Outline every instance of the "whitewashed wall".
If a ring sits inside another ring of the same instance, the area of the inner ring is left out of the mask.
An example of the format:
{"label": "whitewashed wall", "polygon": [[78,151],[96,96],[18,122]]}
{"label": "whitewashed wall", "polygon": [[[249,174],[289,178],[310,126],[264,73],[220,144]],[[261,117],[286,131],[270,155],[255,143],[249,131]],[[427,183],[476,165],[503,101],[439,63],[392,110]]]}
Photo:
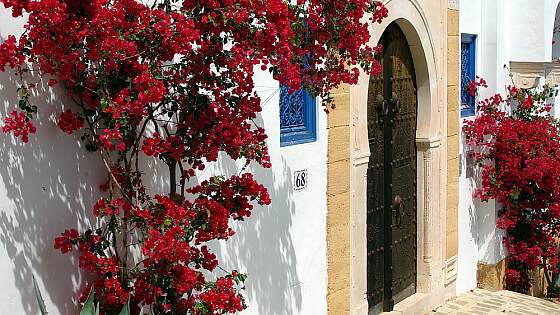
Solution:
{"label": "whitewashed wall", "polygon": [[[474,183],[467,179],[465,175],[465,160],[464,137],[460,137],[460,165],[459,196],[458,227],[459,231],[458,240],[458,262],[457,293],[459,294],[476,287],[476,268],[478,259],[477,218],[476,206],[472,197]],[[467,3],[463,1],[460,2],[460,33],[465,33],[477,35],[481,33],[482,22],[481,21],[482,5],[481,0],[474,0]]]}
{"label": "whitewashed wall", "polygon": [[554,29],[552,43],[552,55],[551,57],[552,61],[559,60],[560,56],[560,7],[555,10],[555,12]]}
{"label": "whitewashed wall", "polygon": [[[480,99],[486,98],[496,93],[505,94],[506,86],[511,84],[508,68],[510,61],[550,61],[552,57],[552,44],[555,15],[559,0],[524,1],[520,0],[497,0],[493,1],[479,0],[463,0],[460,4],[460,33],[477,35],[476,46],[476,74],[486,79],[489,88],[481,90]],[[480,170],[475,168],[472,177],[467,178],[467,155],[470,148],[465,145],[464,136],[460,140],[461,162],[459,208],[459,258],[457,291],[462,293],[476,286],[476,277],[477,263],[494,264],[502,260],[507,254],[502,242],[503,232],[495,228],[498,206],[495,202],[481,203],[479,199],[472,196],[475,189],[479,184]],[[472,118],[461,119],[461,127],[467,119]]]}
{"label": "whitewashed wall", "polygon": [[[234,240],[222,245],[222,255],[227,258],[229,268],[237,268],[249,274],[248,286],[249,308],[242,314],[268,314],[273,315],[296,314],[326,314],[327,275],[326,254],[326,170],[327,142],[326,115],[322,109],[318,109],[318,142],[285,147],[280,147],[279,118],[279,102],[278,83],[271,78],[268,73],[259,72],[256,80],[257,90],[263,100],[269,99],[265,105],[262,116],[263,122],[269,136],[269,147],[273,166],[272,171],[253,167],[253,172],[261,182],[268,187],[273,203],[271,207],[255,211],[253,216],[249,221],[238,224],[240,232]],[[297,192],[293,190],[293,172],[305,169],[309,171],[309,185],[307,189]],[[210,169],[210,173],[220,169],[226,173],[237,173],[237,168],[231,163],[223,161]]]}
{"label": "whitewashed wall", "polygon": [[[93,204],[98,198],[97,185],[105,179],[103,168],[97,156],[77,147],[78,139],[61,134],[55,124],[51,104],[60,104],[63,91],[52,93],[44,91],[32,99],[39,105],[41,123],[36,136],[31,136],[28,145],[21,145],[10,136],[0,135],[0,268],[0,305],[11,314],[38,314],[32,284],[32,275],[36,275],[51,315],[75,313],[75,290],[85,279],[78,271],[76,256],[70,255],[63,256],[53,248],[53,239],[65,229],[77,226],[85,226]],[[279,315],[292,314],[326,314],[326,153],[327,145],[326,114],[318,108],[318,140],[313,143],[281,148],[279,140],[279,105],[278,84],[267,73],[259,72],[256,79],[257,91],[266,102],[260,118],[267,131],[273,167],[267,170],[257,167],[252,168],[253,173],[270,191],[273,203],[270,207],[256,208],[251,219],[237,225],[238,234],[229,241],[215,244],[227,269],[236,269],[249,274],[246,293],[249,307],[243,314]],[[7,73],[0,73],[0,116],[4,117],[15,104],[17,83]],[[0,8],[0,42],[9,34],[21,32],[23,21],[14,22],[8,10]],[[218,171],[234,175],[240,170],[237,164],[224,158],[209,167],[200,177],[200,181]],[[293,171],[307,169],[310,175],[308,189],[295,193],[292,186]],[[166,187],[156,165],[149,165],[154,171],[152,189],[155,191]]]}

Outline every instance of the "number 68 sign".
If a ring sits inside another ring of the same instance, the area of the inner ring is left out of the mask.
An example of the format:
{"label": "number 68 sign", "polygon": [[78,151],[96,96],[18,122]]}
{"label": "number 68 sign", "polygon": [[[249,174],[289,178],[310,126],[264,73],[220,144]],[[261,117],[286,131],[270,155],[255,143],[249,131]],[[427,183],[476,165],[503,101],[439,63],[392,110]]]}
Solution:
{"label": "number 68 sign", "polygon": [[294,172],[293,183],[294,187],[294,191],[300,191],[306,189],[309,179],[307,170],[300,170]]}

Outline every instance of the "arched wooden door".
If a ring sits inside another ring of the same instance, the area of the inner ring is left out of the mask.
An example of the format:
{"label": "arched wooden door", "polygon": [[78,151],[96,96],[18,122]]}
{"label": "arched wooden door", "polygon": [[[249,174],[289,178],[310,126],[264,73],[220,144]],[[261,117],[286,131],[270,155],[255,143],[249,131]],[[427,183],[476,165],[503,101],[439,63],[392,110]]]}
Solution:
{"label": "arched wooden door", "polygon": [[371,153],[367,176],[367,247],[368,301],[370,308],[392,311],[393,305],[416,293],[417,255],[417,202],[416,189],[417,173],[416,169],[417,157],[416,148],[417,106],[416,83],[412,56],[405,36],[397,23],[391,23],[382,36],[383,52],[382,58],[383,74],[370,80],[368,100],[368,134]]}

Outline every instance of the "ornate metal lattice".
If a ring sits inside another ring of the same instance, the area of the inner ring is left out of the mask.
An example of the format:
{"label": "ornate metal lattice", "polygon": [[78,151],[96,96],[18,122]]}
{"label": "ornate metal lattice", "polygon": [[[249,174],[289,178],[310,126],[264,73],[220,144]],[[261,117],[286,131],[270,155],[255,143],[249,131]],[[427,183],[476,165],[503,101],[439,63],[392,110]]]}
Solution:
{"label": "ornate metal lattice", "polygon": [[308,93],[305,89],[298,90],[291,93],[289,87],[285,86],[281,86],[280,91],[280,140],[281,146],[286,146],[311,142],[317,140],[316,111],[316,103],[315,98]]}
{"label": "ornate metal lattice", "polygon": [[470,95],[469,91],[466,88],[467,84],[471,81],[475,79],[475,64],[474,39],[470,38],[461,44],[461,53],[460,57],[461,67],[461,116],[469,116],[475,114],[475,97]]}
{"label": "ornate metal lattice", "polygon": [[280,125],[281,129],[288,129],[305,125],[305,100],[303,90],[298,90],[291,94],[289,87],[285,86],[280,86]]}

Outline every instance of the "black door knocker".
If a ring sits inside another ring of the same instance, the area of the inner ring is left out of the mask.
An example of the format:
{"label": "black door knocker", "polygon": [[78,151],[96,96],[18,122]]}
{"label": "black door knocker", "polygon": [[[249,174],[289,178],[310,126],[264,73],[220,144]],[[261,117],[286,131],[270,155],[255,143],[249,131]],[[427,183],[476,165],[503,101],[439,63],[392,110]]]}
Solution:
{"label": "black door knocker", "polygon": [[396,195],[393,201],[392,205],[392,209],[394,213],[395,217],[395,222],[397,226],[401,226],[404,213],[404,203],[402,199],[399,195]]}

